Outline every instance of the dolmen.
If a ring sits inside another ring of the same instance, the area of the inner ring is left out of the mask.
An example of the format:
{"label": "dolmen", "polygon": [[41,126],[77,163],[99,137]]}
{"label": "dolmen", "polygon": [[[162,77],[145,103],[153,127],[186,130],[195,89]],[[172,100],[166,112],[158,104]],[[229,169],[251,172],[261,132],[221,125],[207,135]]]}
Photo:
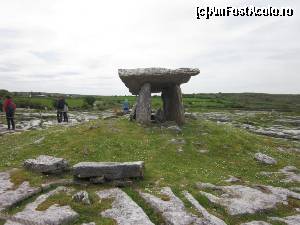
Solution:
{"label": "dolmen", "polygon": [[144,161],[137,161],[135,162],[81,162],[73,166],[73,174],[75,178],[80,179],[88,179],[92,183],[103,183],[107,181],[114,181],[130,179],[143,178],[144,176]]}
{"label": "dolmen", "polygon": [[59,174],[64,172],[68,170],[69,169],[69,165],[66,159],[45,155],[41,155],[34,159],[27,159],[23,164],[23,166],[27,169],[37,172],[48,174]]}
{"label": "dolmen", "polygon": [[147,124],[151,122],[151,93],[162,93],[164,119],[167,121],[175,121],[178,125],[182,125],[185,121],[184,113],[184,109],[182,101],[182,95],[180,85],[189,81],[191,77],[200,73],[200,69],[190,68],[169,69],[163,68],[140,68],[138,69],[119,69],[118,72],[120,78],[132,94],[138,96],[135,109],[135,117],[137,122]]}

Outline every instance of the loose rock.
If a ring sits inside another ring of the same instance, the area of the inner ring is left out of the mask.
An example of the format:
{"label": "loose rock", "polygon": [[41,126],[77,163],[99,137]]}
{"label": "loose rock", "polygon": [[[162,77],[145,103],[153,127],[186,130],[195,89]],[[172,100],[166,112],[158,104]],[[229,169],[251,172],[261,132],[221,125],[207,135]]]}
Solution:
{"label": "loose rock", "polygon": [[69,169],[68,163],[65,159],[61,158],[58,158],[50,156],[45,155],[41,155],[35,159],[29,159],[24,162],[23,166],[27,169],[29,169],[37,172],[53,174],[57,174],[61,173]]}
{"label": "loose rock", "polygon": [[255,157],[255,159],[265,164],[269,164],[270,165],[275,164],[278,162],[275,159],[269,156],[262,153],[256,153],[254,157]]}
{"label": "loose rock", "polygon": [[44,141],[45,137],[41,137],[41,138],[36,140],[35,142],[34,140],[34,144],[40,144]]}
{"label": "loose rock", "polygon": [[172,131],[176,133],[181,133],[182,131],[182,130],[179,126],[175,125],[173,126],[166,127],[168,128],[166,129]]}
{"label": "loose rock", "polygon": [[173,144],[183,145],[187,142],[183,139],[176,139],[174,138],[169,141],[169,142]]}
{"label": "loose rock", "polygon": [[82,202],[83,204],[90,205],[91,203],[89,198],[89,194],[85,191],[80,191],[78,192],[74,195],[72,197],[73,200],[77,202]]}
{"label": "loose rock", "polygon": [[226,180],[225,181],[225,182],[232,183],[240,182],[241,180],[240,179],[233,176],[231,176]]}
{"label": "loose rock", "polygon": [[147,225],[153,225],[153,224],[148,217],[140,207],[124,192],[121,189],[115,188],[111,189],[97,192],[97,195],[102,199],[113,198],[112,208],[101,212],[101,215],[104,217],[111,218],[117,221],[117,224],[122,225],[124,224],[129,225],[136,225],[140,224]]}
{"label": "loose rock", "polygon": [[210,151],[205,149],[201,149],[196,151],[198,151],[198,152],[202,154],[207,153]]}

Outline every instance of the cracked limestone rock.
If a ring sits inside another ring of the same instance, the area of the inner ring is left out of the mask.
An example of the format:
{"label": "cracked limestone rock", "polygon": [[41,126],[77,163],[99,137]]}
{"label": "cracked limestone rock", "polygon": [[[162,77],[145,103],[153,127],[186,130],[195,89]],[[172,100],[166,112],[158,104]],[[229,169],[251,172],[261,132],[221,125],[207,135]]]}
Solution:
{"label": "cracked limestone rock", "polygon": [[143,210],[124,192],[121,189],[117,188],[112,188],[114,189],[110,189],[97,192],[97,195],[102,199],[113,198],[112,208],[101,212],[101,215],[104,217],[111,218],[118,222],[117,223],[117,224],[122,225],[136,225],[140,224],[147,225],[153,225],[153,224]]}
{"label": "cracked limestone rock", "polygon": [[186,198],[195,208],[203,217],[205,221],[204,220],[204,224],[211,225],[226,225],[226,223],[222,220],[215,216],[211,214],[202,206],[200,204],[189,192],[185,191],[183,193]]}
{"label": "cracked limestone rock", "polygon": [[299,169],[298,169],[294,166],[287,166],[282,169],[278,171],[280,172],[286,176],[286,178],[282,181],[287,183],[294,182],[300,182],[300,176]]}
{"label": "cracked limestone rock", "polygon": [[242,225],[270,225],[272,224],[262,221],[252,221],[250,222],[240,224]]}
{"label": "cracked limestone rock", "polygon": [[22,183],[22,184],[15,188],[13,183],[11,182],[10,177],[10,173],[8,172],[1,172],[0,175],[0,211],[1,211],[10,207],[34,195],[40,192],[42,188],[31,187],[29,183],[29,182],[26,181]]}
{"label": "cracked limestone rock", "polygon": [[276,208],[276,205],[280,203],[287,205],[288,203],[288,197],[300,199],[300,194],[283,188],[270,186],[265,186],[261,185],[254,188],[240,185],[234,185],[230,186],[212,186],[214,190],[219,190],[225,193],[219,197],[212,194],[202,191],[199,192],[207,197],[211,202],[218,204],[226,208],[227,212],[231,215],[253,214],[262,211]]}
{"label": "cracked limestone rock", "polygon": [[300,214],[292,216],[290,216],[282,218],[274,217],[270,217],[271,220],[276,221],[283,222],[288,225],[299,225],[300,223]]}
{"label": "cracked limestone rock", "polygon": [[37,210],[38,206],[44,202],[50,197],[60,192],[67,191],[66,187],[59,187],[54,190],[47,193],[39,196],[35,201],[26,205],[23,211],[16,213],[12,218],[12,219],[7,221],[4,225],[22,225],[26,224],[41,225],[59,225],[71,223],[78,217],[78,214],[69,207],[71,206],[60,206],[57,204],[52,205],[47,209],[45,211],[41,211]]}
{"label": "cracked limestone rock", "polygon": [[199,218],[195,215],[187,211],[185,207],[183,202],[177,197],[175,196],[170,187],[165,187],[161,190],[161,194],[168,197],[166,198],[170,199],[166,201],[160,198],[155,196],[148,193],[146,193],[140,192],[141,197],[149,204],[153,207],[155,211],[161,214],[164,220],[167,225],[191,225],[189,224],[198,225],[205,225],[204,220],[205,219]]}

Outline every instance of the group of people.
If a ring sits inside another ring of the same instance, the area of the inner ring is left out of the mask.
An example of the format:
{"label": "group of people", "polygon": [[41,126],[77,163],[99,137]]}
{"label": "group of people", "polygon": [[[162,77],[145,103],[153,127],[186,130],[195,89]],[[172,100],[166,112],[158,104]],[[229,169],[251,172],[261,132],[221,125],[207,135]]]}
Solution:
{"label": "group of people", "polygon": [[0,110],[4,112],[5,113],[8,127],[8,130],[15,130],[15,125],[14,116],[16,108],[16,105],[13,101],[11,96],[6,96],[6,100],[5,98],[4,102],[2,96],[0,96]]}
{"label": "group of people", "polygon": [[[14,117],[16,109],[16,105],[13,101],[12,97],[7,95],[4,101],[1,95],[0,98],[0,111],[2,111],[5,113],[8,127],[8,130],[15,130],[15,124]],[[63,96],[62,96],[57,99],[55,106],[57,111],[57,119],[58,123],[67,122],[69,121],[68,114],[68,104]],[[129,103],[127,99],[126,98],[122,105],[123,111],[125,114],[129,113],[129,109],[130,109]]]}
{"label": "group of people", "polygon": [[[16,105],[13,101],[12,97],[10,96],[6,96],[4,100],[2,96],[0,96],[0,111],[4,112],[5,113],[7,122],[8,130],[15,130],[15,122],[14,118],[16,109]],[[64,122],[68,122],[68,105],[64,97],[60,97],[56,102],[55,106],[57,110],[57,119],[58,123]]]}

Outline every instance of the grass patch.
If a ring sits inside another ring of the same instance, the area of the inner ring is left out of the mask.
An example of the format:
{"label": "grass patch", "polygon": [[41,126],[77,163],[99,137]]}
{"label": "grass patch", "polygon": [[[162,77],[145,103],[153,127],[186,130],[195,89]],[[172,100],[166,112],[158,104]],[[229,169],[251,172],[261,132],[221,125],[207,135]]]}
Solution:
{"label": "grass patch", "polygon": [[[241,221],[245,221],[252,218],[265,218],[270,215],[287,215],[291,208],[286,207],[280,207],[276,210],[266,214],[250,216],[245,216],[238,218],[228,216],[222,208],[209,203],[207,199],[200,195],[195,187],[195,183],[199,181],[221,185],[226,184],[224,180],[231,176],[240,177],[244,183],[271,185],[285,187],[293,186],[296,184],[287,184],[280,182],[280,177],[266,177],[258,175],[260,171],[274,172],[288,165],[300,166],[300,158],[299,154],[281,152],[276,149],[280,147],[295,147],[294,142],[256,135],[234,127],[201,120],[188,120],[182,129],[182,134],[176,134],[156,126],[144,127],[121,118],[109,120],[100,120],[73,127],[55,127],[45,130],[26,132],[14,135],[8,135],[0,137],[0,170],[4,171],[10,168],[20,168],[25,159],[34,158],[42,154],[66,158],[71,165],[83,161],[145,161],[145,179],[135,183],[135,188],[151,190],[166,186],[170,186],[178,196],[184,190],[189,190],[206,209],[223,219],[229,224],[237,224]],[[89,216],[96,219],[96,212],[99,219],[99,210],[109,204],[104,203],[99,205],[95,203],[91,208],[77,205],[67,196],[62,196],[60,201],[57,196],[52,202],[59,200],[61,204],[69,204],[76,211],[82,214],[80,221],[90,222]],[[44,176],[28,171],[20,170],[12,175],[13,182],[18,185],[27,179],[33,185],[38,185],[53,178]],[[137,195],[133,189],[127,187],[125,190],[146,212],[153,222],[160,224],[161,220]],[[253,155],[257,152],[262,152],[274,157],[279,161],[276,165],[263,165],[254,160]],[[177,145],[169,142],[173,138],[177,139],[182,138],[186,143],[182,145],[183,152],[177,152]],[[39,137],[46,137],[42,144],[33,144]],[[207,149],[207,153],[199,153],[198,149]],[[298,206],[299,201],[295,200],[290,203]],[[94,129],[89,128],[97,123]]]}

